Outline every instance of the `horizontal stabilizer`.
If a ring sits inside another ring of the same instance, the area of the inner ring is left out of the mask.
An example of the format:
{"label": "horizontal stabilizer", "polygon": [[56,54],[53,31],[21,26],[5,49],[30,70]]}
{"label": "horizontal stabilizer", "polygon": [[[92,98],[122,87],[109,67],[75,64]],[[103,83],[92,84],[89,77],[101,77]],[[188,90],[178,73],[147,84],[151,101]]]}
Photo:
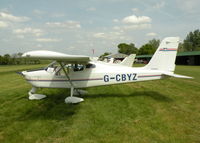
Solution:
{"label": "horizontal stabilizer", "polygon": [[182,75],[175,74],[170,72],[166,72],[162,74],[168,76],[169,76],[177,78],[182,78],[193,79],[193,77],[186,76]]}

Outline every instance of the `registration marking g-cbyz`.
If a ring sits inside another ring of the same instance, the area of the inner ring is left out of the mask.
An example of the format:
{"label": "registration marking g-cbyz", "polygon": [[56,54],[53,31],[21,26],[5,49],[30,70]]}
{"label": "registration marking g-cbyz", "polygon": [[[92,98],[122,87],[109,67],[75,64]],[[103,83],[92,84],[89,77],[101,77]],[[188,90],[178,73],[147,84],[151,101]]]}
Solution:
{"label": "registration marking g-cbyz", "polygon": [[130,81],[137,80],[137,74],[135,73],[131,73],[127,74],[117,74],[114,76],[104,75],[103,79],[105,83],[106,82],[109,82],[111,80],[116,80],[117,82],[124,81]]}

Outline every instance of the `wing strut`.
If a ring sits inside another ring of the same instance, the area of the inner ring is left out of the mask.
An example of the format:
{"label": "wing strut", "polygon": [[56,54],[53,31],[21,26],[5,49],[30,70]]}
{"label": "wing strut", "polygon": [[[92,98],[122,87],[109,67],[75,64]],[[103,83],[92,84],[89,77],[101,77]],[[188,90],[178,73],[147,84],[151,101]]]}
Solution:
{"label": "wing strut", "polygon": [[61,67],[65,74],[68,80],[71,85],[71,89],[70,96],[65,99],[65,103],[78,103],[84,101],[84,99],[83,98],[75,97],[73,96],[74,92],[74,85],[71,80],[67,72],[64,67],[64,64],[61,62],[58,63],[62,66]]}
{"label": "wing strut", "polygon": [[58,63],[62,66],[61,67],[65,74],[67,78],[71,85],[71,87],[75,88],[74,87],[74,86],[69,76],[68,75],[67,71],[66,71],[62,62],[60,62]]}

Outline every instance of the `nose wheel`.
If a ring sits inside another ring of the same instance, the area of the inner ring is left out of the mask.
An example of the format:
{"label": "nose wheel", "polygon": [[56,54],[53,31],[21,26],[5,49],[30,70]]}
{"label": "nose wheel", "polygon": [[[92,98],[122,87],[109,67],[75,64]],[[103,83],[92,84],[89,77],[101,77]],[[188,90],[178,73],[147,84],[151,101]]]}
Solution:
{"label": "nose wheel", "polygon": [[29,100],[39,100],[47,97],[46,96],[46,95],[39,94],[35,94],[35,93],[37,90],[37,88],[36,87],[32,87],[32,89],[28,92],[29,96]]}
{"label": "nose wheel", "polygon": [[85,100],[83,98],[75,97],[73,96],[74,92],[74,87],[71,87],[71,89],[70,96],[66,98],[65,99],[65,103],[73,103],[73,104],[82,102]]}

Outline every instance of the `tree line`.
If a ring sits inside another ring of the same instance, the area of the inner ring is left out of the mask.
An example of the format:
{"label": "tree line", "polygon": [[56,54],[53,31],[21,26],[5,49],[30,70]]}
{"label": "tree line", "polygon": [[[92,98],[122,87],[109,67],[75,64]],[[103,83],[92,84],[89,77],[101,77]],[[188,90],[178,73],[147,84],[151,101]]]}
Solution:
{"label": "tree line", "polygon": [[[154,53],[158,47],[160,43],[160,40],[158,39],[153,39],[149,41],[147,41],[149,42],[143,45],[139,48],[136,47],[134,43],[126,44],[128,43],[120,43],[118,46],[118,52],[121,53],[129,55],[131,54],[144,55],[149,55]],[[200,30],[198,29],[190,32],[189,32],[183,42],[179,44],[179,47],[178,52],[193,51],[200,51]],[[0,65],[9,65],[28,64],[38,64],[42,62],[39,60],[22,59],[20,58],[22,54],[23,53],[18,53],[12,55],[6,54],[2,56],[0,54]],[[105,52],[104,54],[100,56],[101,58],[112,53]]]}
{"label": "tree line", "polygon": [[[158,47],[160,43],[160,40],[158,39],[153,39],[149,41],[147,41],[149,42],[143,45],[139,48],[136,47],[134,43],[126,44],[128,43],[120,43],[118,46],[118,52],[121,53],[129,55],[131,54],[144,55],[149,55],[154,54],[154,53]],[[183,42],[179,44],[178,52],[195,51],[200,51],[200,33],[199,29],[198,29],[191,32],[189,32]],[[112,54],[107,52],[102,55]]]}
{"label": "tree line", "polygon": [[24,59],[21,58],[22,54],[23,53],[18,53],[16,54],[11,55],[7,54],[6,54],[2,56],[0,54],[0,65],[13,65],[28,64],[40,64],[40,60],[36,60]]}

